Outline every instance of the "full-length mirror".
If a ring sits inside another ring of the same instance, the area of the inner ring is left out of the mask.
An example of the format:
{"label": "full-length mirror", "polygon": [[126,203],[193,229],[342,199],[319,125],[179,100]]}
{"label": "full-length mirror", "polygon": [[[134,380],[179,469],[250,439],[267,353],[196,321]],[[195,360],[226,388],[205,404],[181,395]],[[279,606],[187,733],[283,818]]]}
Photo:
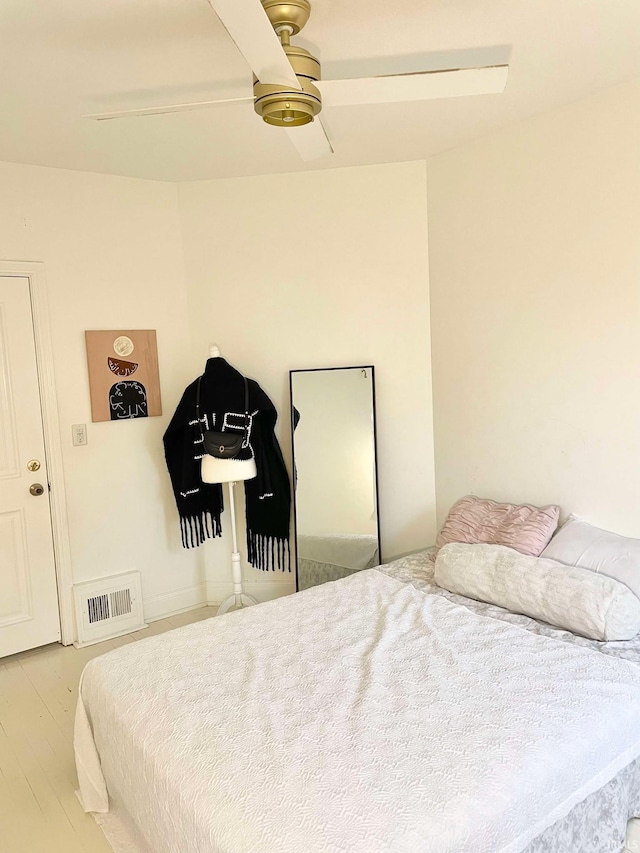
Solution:
{"label": "full-length mirror", "polygon": [[326,369],[296,370],[290,372],[293,442],[297,567],[297,588],[301,590],[322,583],[342,578],[356,571],[380,564],[375,425],[375,391],[373,366]]}

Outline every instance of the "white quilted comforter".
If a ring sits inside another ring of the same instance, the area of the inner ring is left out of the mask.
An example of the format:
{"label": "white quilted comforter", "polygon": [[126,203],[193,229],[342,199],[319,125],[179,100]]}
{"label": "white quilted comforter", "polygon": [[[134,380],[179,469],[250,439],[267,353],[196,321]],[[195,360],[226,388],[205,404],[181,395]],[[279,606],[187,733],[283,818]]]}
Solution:
{"label": "white quilted comforter", "polygon": [[470,612],[462,606],[397,581],[378,570],[367,570],[331,584],[125,646],[89,663],[83,675],[76,727],[76,754],[84,808],[104,812],[111,806],[126,815],[138,850],[163,853],[516,853],[640,755],[640,670],[636,665]]}

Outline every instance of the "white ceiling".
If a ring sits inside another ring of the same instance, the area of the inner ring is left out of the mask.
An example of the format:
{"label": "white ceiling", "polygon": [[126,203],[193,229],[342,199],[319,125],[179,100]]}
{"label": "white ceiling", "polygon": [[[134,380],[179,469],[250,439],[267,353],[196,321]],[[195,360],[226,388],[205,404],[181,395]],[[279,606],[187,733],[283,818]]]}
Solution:
{"label": "white ceiling", "polygon": [[498,127],[578,99],[640,74],[640,0],[312,0],[312,16],[299,43],[318,48],[326,78],[413,70],[420,55],[433,67],[497,60],[510,50],[511,73],[505,94],[440,101],[327,109],[322,116],[337,152],[333,158],[304,165],[282,131],[262,124],[249,103],[226,105],[205,111],[95,123],[81,117],[89,113],[250,94],[251,73],[206,0],[1,0],[0,5],[0,160],[174,181],[281,172],[426,158]]}

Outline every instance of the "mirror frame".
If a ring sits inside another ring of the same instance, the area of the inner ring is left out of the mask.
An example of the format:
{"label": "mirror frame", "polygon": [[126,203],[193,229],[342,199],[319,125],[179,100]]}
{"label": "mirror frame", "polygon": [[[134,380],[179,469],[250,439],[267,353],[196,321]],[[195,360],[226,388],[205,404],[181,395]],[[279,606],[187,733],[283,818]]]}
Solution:
{"label": "mirror frame", "polygon": [[378,536],[378,544],[379,566],[383,563],[381,534],[379,492],[377,424],[375,368],[372,364],[365,365],[348,365],[344,366],[294,369],[289,371],[289,402],[292,464],[293,518],[293,535],[295,558],[295,574],[296,592],[299,592],[298,563],[297,488],[297,473],[295,457],[295,452],[293,392],[293,380],[294,374],[345,370],[371,370],[371,385],[373,428],[374,471],[374,481],[376,512],[376,520]]}

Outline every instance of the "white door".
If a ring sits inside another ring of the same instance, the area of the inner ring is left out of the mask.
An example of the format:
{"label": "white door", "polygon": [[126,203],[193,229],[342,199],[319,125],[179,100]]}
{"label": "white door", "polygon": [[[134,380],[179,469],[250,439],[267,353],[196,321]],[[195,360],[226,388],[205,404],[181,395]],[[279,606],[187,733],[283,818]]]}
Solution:
{"label": "white door", "polygon": [[0,657],[60,640],[60,627],[46,463],[29,284],[26,277],[0,276]]}

